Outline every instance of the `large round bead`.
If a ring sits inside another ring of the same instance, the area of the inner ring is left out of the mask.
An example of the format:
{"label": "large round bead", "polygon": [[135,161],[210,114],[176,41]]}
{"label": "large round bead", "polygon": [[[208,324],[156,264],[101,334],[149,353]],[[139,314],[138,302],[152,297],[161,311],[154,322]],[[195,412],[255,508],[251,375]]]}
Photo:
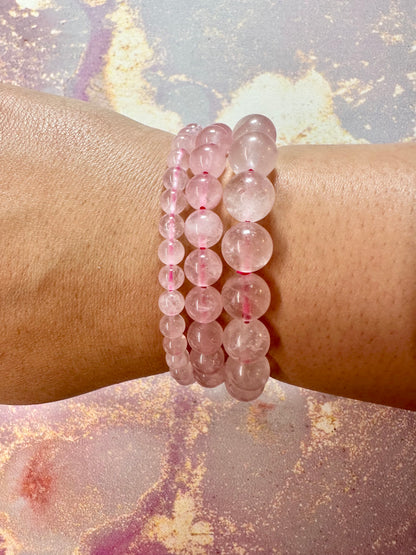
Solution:
{"label": "large round bead", "polygon": [[229,356],[225,364],[226,380],[232,383],[239,388],[249,390],[257,390],[264,387],[270,375],[270,365],[266,357],[262,357],[255,361],[248,363],[244,363]]}
{"label": "large round bead", "polygon": [[258,398],[263,392],[264,386],[256,390],[246,390],[237,386],[231,381],[227,380],[227,376],[225,379],[225,385],[228,393],[235,399],[239,401],[246,401],[244,402],[252,401]]}
{"label": "large round bead", "polygon": [[202,129],[201,125],[194,123],[192,123],[183,128],[182,128],[174,138],[172,142],[172,149],[183,148],[189,152],[193,150],[195,146],[196,137]]}
{"label": "large round bead", "polygon": [[203,354],[213,354],[220,348],[222,344],[223,330],[220,324],[216,321],[214,321],[205,324],[197,322],[192,322],[189,327],[187,333],[187,340],[191,348]]}
{"label": "large round bead", "polygon": [[189,361],[184,366],[177,368],[170,368],[169,371],[170,375],[181,385],[189,385],[195,382],[192,365]]}
{"label": "large round bead", "polygon": [[187,344],[187,340],[184,334],[174,338],[164,337],[163,340],[163,347],[166,353],[173,355],[178,355],[182,353],[186,350]]}
{"label": "large round bead", "polygon": [[224,190],[223,197],[224,204],[229,213],[238,221],[250,221],[255,222],[264,218],[271,210],[273,206],[275,198],[275,190],[270,180],[259,172],[248,170],[238,174],[229,181]]}
{"label": "large round bead", "polygon": [[233,171],[237,174],[247,170],[252,169],[266,176],[275,168],[277,156],[277,147],[274,141],[266,134],[257,132],[251,132],[241,136],[233,142],[229,155],[229,163]]}
{"label": "large round bead", "polygon": [[224,362],[225,358],[223,349],[219,348],[215,353],[207,355],[191,349],[190,356],[190,360],[195,371],[206,374],[212,374],[217,372],[224,367]]}
{"label": "large round bead", "polygon": [[189,204],[195,209],[205,208],[208,209],[213,209],[218,205],[222,198],[223,190],[221,183],[214,177],[210,174],[206,173],[200,173],[202,174],[195,175],[188,183],[186,187],[186,197]]}
{"label": "large round bead", "polygon": [[169,353],[165,353],[165,358],[167,365],[171,368],[180,368],[184,366],[190,361],[189,353],[186,349],[184,351],[177,355],[173,355]]}
{"label": "large round bead", "polygon": [[159,327],[160,331],[164,337],[173,338],[178,337],[182,335],[184,331],[186,326],[184,318],[179,314],[174,316],[170,316],[164,315],[160,320]]}
{"label": "large round bead", "polygon": [[219,124],[212,124],[202,129],[198,135],[196,139],[196,146],[198,146],[211,143],[219,145],[223,149],[228,152],[230,146],[232,142],[232,133],[231,129],[227,126],[223,126]]}
{"label": "large round bead", "polygon": [[275,143],[276,139],[276,129],[273,123],[270,119],[263,115],[259,114],[251,114],[240,119],[235,126],[233,130],[233,140],[235,140],[242,135],[251,132],[260,132],[268,135]]}
{"label": "large round bead", "polygon": [[216,178],[222,174],[225,168],[226,160],[226,154],[223,148],[215,144],[204,144],[192,150],[189,160],[191,170],[194,175],[205,172],[212,174]]}
{"label": "large round bead", "polygon": [[194,320],[201,323],[208,323],[216,320],[221,313],[222,309],[222,300],[221,295],[218,290],[210,286],[208,287],[193,287],[188,293],[185,300],[185,309],[189,316]]}
{"label": "large round bead", "polygon": [[228,265],[237,271],[245,273],[254,272],[265,266],[272,256],[273,248],[273,243],[270,235],[263,227],[256,223],[252,222],[241,222],[231,227],[225,234],[222,241],[221,248],[223,256]]}
{"label": "large round bead", "polygon": [[213,284],[219,279],[222,273],[222,262],[218,254],[210,249],[195,249],[189,254],[185,260],[184,267],[185,274],[188,280],[195,285],[205,287]]}
{"label": "large round bead", "polygon": [[223,287],[221,292],[223,300],[223,305],[226,312],[234,318],[241,318],[245,320],[257,319],[263,315],[267,310],[270,304],[271,298],[270,290],[265,280],[256,274],[251,273],[246,275],[237,274],[228,279]]}
{"label": "large round bead", "polygon": [[208,388],[212,388],[216,387],[224,382],[225,376],[224,368],[220,368],[217,372],[211,373],[200,372],[194,369],[193,371],[195,380],[202,386]]}
{"label": "large round bead", "polygon": [[183,310],[185,302],[183,295],[179,291],[175,290],[165,291],[159,296],[159,302],[158,300],[159,308],[163,314],[170,316],[174,316],[178,314]]}
{"label": "large round bead", "polygon": [[220,240],[223,232],[223,225],[219,216],[213,211],[203,209],[205,210],[197,210],[188,216],[185,222],[185,234],[189,242],[193,245],[200,248],[206,248],[212,246]]}
{"label": "large round bead", "polygon": [[242,362],[252,362],[266,355],[270,346],[270,335],[265,325],[260,320],[253,320],[246,322],[240,319],[233,319],[227,325],[224,330],[223,339],[223,345],[228,355]]}

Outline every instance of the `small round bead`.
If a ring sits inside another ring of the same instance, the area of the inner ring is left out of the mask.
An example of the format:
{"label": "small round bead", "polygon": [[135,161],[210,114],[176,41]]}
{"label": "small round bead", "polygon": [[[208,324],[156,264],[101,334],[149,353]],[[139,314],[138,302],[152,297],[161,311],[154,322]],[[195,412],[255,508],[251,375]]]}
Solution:
{"label": "small round bead", "polygon": [[176,214],[166,214],[160,218],[159,225],[159,231],[162,236],[166,238],[171,240],[176,239],[182,235],[184,231],[184,221],[182,217]]}
{"label": "small round bead", "polygon": [[266,176],[275,168],[277,156],[277,147],[274,141],[267,135],[257,132],[252,132],[241,136],[233,142],[228,158],[231,169],[237,174],[247,170],[252,169]]}
{"label": "small round bead", "polygon": [[275,143],[276,139],[276,129],[273,123],[270,119],[263,115],[257,114],[251,114],[240,119],[235,126],[233,130],[233,140],[235,140],[242,135],[251,132],[260,132],[268,135]]}
{"label": "small round bead", "polygon": [[272,256],[273,248],[273,243],[270,235],[263,227],[256,223],[252,222],[241,222],[231,227],[225,234],[222,241],[221,248],[223,256],[229,266],[238,271],[245,273],[254,272],[265,266]]}
{"label": "small round bead", "polygon": [[234,318],[241,318],[245,320],[257,319],[263,315],[267,310],[270,304],[271,298],[270,290],[265,280],[256,274],[251,273],[247,275],[237,274],[228,279],[222,289],[221,293],[223,300],[223,305],[226,312]]}
{"label": "small round bead", "polygon": [[256,390],[247,390],[240,388],[230,381],[228,381],[226,376],[225,385],[228,393],[235,399],[239,401],[246,401],[244,402],[252,401],[258,398],[263,392],[264,386]]}
{"label": "small round bead", "polygon": [[195,148],[191,153],[189,160],[191,170],[195,176],[200,173],[207,172],[211,174],[215,177],[219,177],[224,171],[226,162],[226,155],[224,150],[220,146],[213,144],[205,144]]}
{"label": "small round bead", "polygon": [[196,137],[202,129],[201,125],[194,123],[192,123],[181,129],[175,137],[172,142],[172,149],[183,148],[189,152],[193,150],[195,146]]}
{"label": "small round bead", "polygon": [[172,338],[166,337],[163,338],[163,347],[166,353],[173,355],[178,355],[182,353],[186,350],[187,345],[187,341],[186,336],[182,334],[181,336]]}
{"label": "small round bead", "polygon": [[189,181],[188,175],[185,170],[179,167],[172,167],[167,169],[163,177],[163,183],[166,189],[183,190],[186,186]]}
{"label": "small round bead", "polygon": [[225,375],[224,368],[220,368],[219,370],[213,373],[200,372],[194,369],[193,373],[196,381],[202,386],[208,388],[213,388],[218,386],[223,383],[225,379]]}
{"label": "small round bead", "polygon": [[189,204],[195,209],[203,208],[212,209],[218,205],[222,198],[223,190],[221,183],[214,177],[210,174],[206,173],[200,173],[202,174],[195,175],[188,183],[186,187],[186,197]]}
{"label": "small round bead", "polygon": [[187,364],[180,368],[170,368],[169,371],[170,375],[181,385],[189,385],[195,382],[192,365],[189,361]]}
{"label": "small round bead", "polygon": [[250,221],[255,222],[264,218],[271,210],[273,206],[275,198],[275,190],[270,180],[257,171],[251,171],[249,170],[238,174],[229,181],[224,190],[223,197],[224,204],[228,212],[238,221]]}
{"label": "small round bead", "polygon": [[255,361],[254,362],[246,363],[241,362],[229,356],[225,364],[226,380],[231,382],[239,388],[249,390],[257,390],[265,385],[270,375],[270,365],[266,357],[262,357]]}
{"label": "small round bead", "polygon": [[169,154],[167,159],[167,163],[168,167],[177,167],[182,168],[185,172],[189,167],[189,155],[188,151],[183,148],[172,150]]}
{"label": "small round bead", "polygon": [[183,310],[185,302],[182,294],[179,291],[174,290],[170,291],[164,291],[159,297],[159,302],[158,300],[159,308],[163,314],[170,316],[173,316],[178,314]]}
{"label": "small round bead", "polygon": [[166,239],[160,243],[158,250],[158,254],[159,258],[164,264],[169,265],[177,265],[184,258],[185,250],[183,245],[180,241],[176,240],[170,241]]}
{"label": "small round bead", "polygon": [[173,338],[178,337],[182,335],[185,329],[186,324],[184,319],[181,315],[169,316],[165,315],[160,319],[159,328],[162,335],[169,338]]}
{"label": "small round bead", "polygon": [[220,294],[217,289],[210,286],[205,288],[199,287],[193,287],[188,293],[185,300],[185,305],[186,311],[191,318],[196,321],[202,323],[208,323],[216,320],[221,313],[222,309],[222,299]]}
{"label": "small round bead", "polygon": [[232,142],[232,134],[231,130],[228,130],[222,126],[217,124],[213,124],[208,126],[201,130],[196,139],[195,147],[197,147],[206,144],[217,144],[227,152],[228,152]]}
{"label": "small round bead", "polygon": [[190,356],[190,360],[192,364],[194,371],[207,374],[212,374],[218,371],[224,367],[224,362],[225,358],[223,349],[221,348],[213,354],[207,355],[191,349]]}
{"label": "small round bead", "polygon": [[265,325],[260,320],[252,320],[247,323],[240,319],[233,319],[227,325],[224,330],[223,339],[223,345],[228,355],[242,362],[252,362],[264,356],[268,352],[270,345],[270,335]]}
{"label": "small round bead", "polygon": [[160,269],[159,274],[159,282],[164,289],[171,290],[175,290],[180,288],[184,282],[184,274],[183,269],[176,265],[165,265]]}
{"label": "small round bead", "polygon": [[165,353],[165,358],[167,365],[171,368],[180,368],[187,365],[190,360],[189,354],[187,350],[186,350],[181,353],[177,355],[173,355],[169,353]]}
{"label": "small round bead", "polygon": [[182,191],[177,191],[172,189],[168,189],[163,192],[160,197],[160,205],[163,211],[168,214],[179,214],[185,209],[187,205],[187,201],[185,196]]}
{"label": "small round bead", "polygon": [[217,243],[221,238],[223,231],[223,225],[219,216],[214,211],[204,209],[202,210],[197,210],[189,215],[185,222],[185,234],[189,242],[193,245],[200,248],[207,248]]}
{"label": "small round bead", "polygon": [[189,254],[185,260],[184,267],[185,274],[188,280],[195,285],[202,287],[205,287],[213,284],[221,277],[222,271],[222,262],[218,254],[210,249],[195,249]]}
{"label": "small round bead", "polygon": [[214,321],[205,324],[197,322],[192,322],[189,327],[187,333],[187,339],[191,348],[203,354],[214,354],[220,348],[222,344],[223,330],[220,324],[216,321]]}

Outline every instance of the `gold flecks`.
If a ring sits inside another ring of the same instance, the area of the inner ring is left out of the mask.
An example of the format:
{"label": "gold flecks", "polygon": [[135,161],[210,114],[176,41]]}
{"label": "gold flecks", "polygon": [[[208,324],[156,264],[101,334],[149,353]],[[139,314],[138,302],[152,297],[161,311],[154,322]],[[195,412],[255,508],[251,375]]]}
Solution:
{"label": "gold flecks", "polygon": [[107,0],[82,0],[85,4],[91,7],[97,7],[102,5],[106,3]]}
{"label": "gold flecks", "polygon": [[402,87],[398,84],[396,84],[395,89],[393,95],[393,97],[396,97],[402,94],[404,91],[403,87]]}
{"label": "gold flecks", "polygon": [[416,72],[410,72],[406,74],[406,76],[409,80],[413,81],[416,80]]}
{"label": "gold flecks", "polygon": [[16,0],[16,3],[20,9],[39,10],[48,9],[57,7],[54,0]]}
{"label": "gold flecks", "polygon": [[352,78],[347,80],[343,80],[338,82],[339,88],[334,92],[334,96],[340,96],[348,103],[359,102],[359,97],[366,94],[372,90],[373,86],[371,82],[367,83],[363,82],[357,78]]}
{"label": "gold flecks", "polygon": [[341,426],[340,421],[336,414],[337,401],[330,401],[323,403],[321,403],[311,396],[307,398],[308,413],[311,425],[311,435],[312,441],[319,440],[321,441],[326,439],[326,436],[333,434]]}
{"label": "gold flecks", "polygon": [[123,0],[118,0],[116,9],[106,17],[114,24],[111,43],[107,53],[105,66],[103,71],[104,87],[109,96],[112,107],[118,112],[147,125],[160,128],[175,133],[182,125],[180,118],[176,113],[160,108],[155,101],[156,90],[144,79],[143,72],[157,62],[154,52],[147,42],[147,38],[137,10],[135,10]]}
{"label": "gold flecks", "polygon": [[7,555],[17,555],[23,552],[24,547],[10,531],[5,529],[0,528],[0,537],[5,540],[0,545],[1,552]]}

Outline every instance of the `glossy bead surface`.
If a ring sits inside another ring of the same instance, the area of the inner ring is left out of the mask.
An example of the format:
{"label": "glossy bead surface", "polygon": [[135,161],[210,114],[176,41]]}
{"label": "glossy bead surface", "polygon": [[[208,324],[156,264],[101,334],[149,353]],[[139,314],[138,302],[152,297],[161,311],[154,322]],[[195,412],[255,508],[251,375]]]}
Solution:
{"label": "glossy bead surface", "polygon": [[195,209],[203,208],[212,209],[218,205],[222,198],[223,190],[221,183],[213,175],[206,173],[202,173],[197,175],[196,175],[190,179],[186,187],[186,197],[189,204]]}
{"label": "glossy bead surface", "polygon": [[240,319],[233,319],[227,325],[224,330],[223,339],[224,348],[228,355],[242,362],[252,362],[260,358],[265,356],[269,349],[270,345],[270,335],[265,325],[260,320],[252,320],[247,323]]}
{"label": "glossy bead surface", "polygon": [[186,171],[181,168],[177,167],[171,167],[173,168],[168,168],[163,176],[163,183],[166,189],[184,190],[189,181],[188,175],[187,175]]}
{"label": "glossy bead surface", "polygon": [[235,140],[242,135],[251,132],[260,132],[268,135],[275,143],[276,139],[276,129],[273,123],[270,119],[263,115],[259,114],[251,114],[240,119],[235,126],[233,130],[233,140]]}
{"label": "glossy bead surface", "polygon": [[173,338],[178,337],[182,335],[185,329],[186,324],[184,318],[180,315],[170,316],[164,315],[160,320],[159,324],[159,328],[162,335],[166,337]]}
{"label": "glossy bead surface", "polygon": [[223,197],[224,204],[228,212],[238,221],[250,221],[255,222],[264,218],[271,210],[273,206],[275,198],[275,190],[270,180],[259,172],[247,170],[234,176],[227,184],[224,190]]}
{"label": "glossy bead surface", "polygon": [[183,295],[177,290],[170,291],[165,291],[159,296],[159,300],[158,302],[160,311],[164,314],[168,316],[172,316],[177,315],[183,310],[185,302]]}
{"label": "glossy bead surface", "polygon": [[213,124],[206,127],[201,130],[196,139],[195,146],[200,146],[204,144],[211,144],[209,143],[217,144],[228,152],[232,142],[232,133],[230,129],[217,124]]}
{"label": "glossy bead surface", "polygon": [[176,191],[172,189],[167,189],[161,194],[160,199],[160,205],[163,211],[168,214],[179,214],[185,209],[187,205],[187,201],[185,195],[182,191]]}
{"label": "glossy bead surface", "polygon": [[228,160],[233,172],[237,174],[247,170],[252,169],[266,176],[275,168],[277,157],[277,147],[275,143],[269,136],[263,133],[253,132],[242,135],[234,141],[231,147]]}
{"label": "glossy bead surface", "polygon": [[231,381],[239,388],[250,390],[257,390],[264,387],[270,375],[270,365],[266,357],[262,357],[255,361],[254,362],[246,363],[241,362],[231,357],[228,357],[225,366],[226,377],[227,381]]}
{"label": "glossy bead surface", "polygon": [[188,351],[186,350],[181,353],[177,355],[173,355],[169,353],[165,353],[165,358],[167,365],[171,368],[180,368],[187,365],[190,360]]}
{"label": "glossy bead surface", "polygon": [[173,355],[178,355],[182,353],[186,350],[187,344],[187,340],[184,334],[174,338],[164,337],[163,340],[163,347],[166,353]]}
{"label": "glossy bead surface", "polygon": [[189,361],[187,364],[180,368],[170,368],[169,371],[170,375],[181,385],[190,385],[195,382],[192,365]]}
{"label": "glossy bead surface", "polygon": [[176,214],[166,214],[160,218],[159,225],[159,232],[163,237],[171,240],[179,238],[183,234],[184,230],[184,221],[182,217]]}
{"label": "glossy bead surface", "polygon": [[172,149],[183,148],[189,152],[193,150],[195,146],[196,137],[202,129],[201,125],[194,123],[192,123],[181,129],[175,137],[172,142]]}
{"label": "glossy bead surface", "polygon": [[231,227],[224,235],[221,246],[222,254],[227,264],[237,271],[245,273],[254,272],[265,266],[272,256],[273,250],[273,243],[270,235],[263,227],[256,223],[252,222],[241,222]]}
{"label": "glossy bead surface", "polygon": [[184,267],[185,274],[188,280],[195,285],[202,287],[205,287],[213,284],[219,279],[222,273],[222,262],[218,254],[210,249],[195,249],[189,254],[185,260]]}
{"label": "glossy bead surface", "polygon": [[184,282],[184,274],[183,269],[176,265],[165,265],[160,269],[158,278],[160,284],[164,289],[171,290],[175,290],[180,288]]}
{"label": "glossy bead surface", "polygon": [[189,155],[188,151],[183,148],[172,150],[169,154],[167,159],[167,163],[168,167],[178,167],[184,170],[184,171],[188,170],[189,166]]}
{"label": "glossy bead surface", "polygon": [[190,360],[195,372],[195,370],[201,373],[205,373],[210,374],[217,372],[224,367],[224,363],[225,357],[224,352],[222,348],[221,348],[213,354],[207,355],[194,350],[190,350]]}
{"label": "glossy bead surface", "polygon": [[214,321],[205,324],[197,322],[192,322],[187,331],[187,339],[191,348],[203,354],[213,354],[220,348],[222,344],[223,330],[220,324],[216,321]]}
{"label": "glossy bead surface", "polygon": [[199,287],[193,287],[188,293],[185,300],[185,305],[186,311],[191,318],[196,321],[202,323],[208,323],[218,318],[222,310],[222,300],[221,295],[218,290],[210,286],[205,288]]}
{"label": "glossy bead surface", "polygon": [[193,245],[199,248],[207,248],[217,243],[221,238],[223,231],[223,225],[219,216],[213,211],[203,209],[205,210],[197,210],[189,215],[185,222],[184,232],[189,242]]}
{"label": "glossy bead surface", "polygon": [[252,273],[246,275],[237,274],[228,279],[222,289],[221,293],[223,300],[223,306],[226,312],[234,318],[239,318],[246,320],[257,319],[265,314],[270,305],[271,297],[270,290],[265,280],[256,274]]}
{"label": "glossy bead surface", "polygon": [[189,160],[190,168],[194,175],[205,172],[212,174],[216,178],[222,174],[225,168],[226,160],[225,151],[220,146],[213,144],[205,144],[195,148],[191,153]]}
{"label": "glossy bead surface", "polygon": [[235,399],[239,401],[243,401],[247,402],[252,401],[258,398],[263,392],[264,386],[256,390],[246,390],[237,386],[231,381],[227,380],[227,375],[225,378],[225,385],[228,393]]}
{"label": "glossy bead surface", "polygon": [[224,382],[225,378],[225,372],[223,367],[212,373],[200,372],[194,368],[194,372],[193,370],[195,380],[202,386],[208,388],[213,388],[218,386]]}
{"label": "glossy bead surface", "polygon": [[185,252],[184,246],[180,241],[176,240],[170,241],[166,239],[161,242],[158,248],[158,254],[159,258],[164,264],[169,265],[177,265],[183,259]]}

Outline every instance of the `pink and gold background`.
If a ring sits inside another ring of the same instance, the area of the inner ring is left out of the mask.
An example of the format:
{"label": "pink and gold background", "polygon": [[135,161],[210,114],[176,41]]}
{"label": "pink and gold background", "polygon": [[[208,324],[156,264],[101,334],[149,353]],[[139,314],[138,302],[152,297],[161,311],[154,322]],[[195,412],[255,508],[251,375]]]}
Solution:
{"label": "pink and gold background", "polygon": [[[176,386],[166,374],[111,386],[76,398],[37,406],[0,406],[0,555],[59,554],[228,555],[263,554],[373,554],[404,555],[416,553],[416,413],[313,392],[272,380],[259,400],[246,404],[233,401],[221,386],[213,390]],[[416,84],[414,4],[411,0],[276,1],[272,0],[187,1],[147,0],[0,0],[0,80],[101,104],[146,124],[174,132],[189,121],[210,122],[218,119],[232,125],[244,114],[257,111],[268,114],[275,121],[281,143],[363,143],[414,141]]]}

